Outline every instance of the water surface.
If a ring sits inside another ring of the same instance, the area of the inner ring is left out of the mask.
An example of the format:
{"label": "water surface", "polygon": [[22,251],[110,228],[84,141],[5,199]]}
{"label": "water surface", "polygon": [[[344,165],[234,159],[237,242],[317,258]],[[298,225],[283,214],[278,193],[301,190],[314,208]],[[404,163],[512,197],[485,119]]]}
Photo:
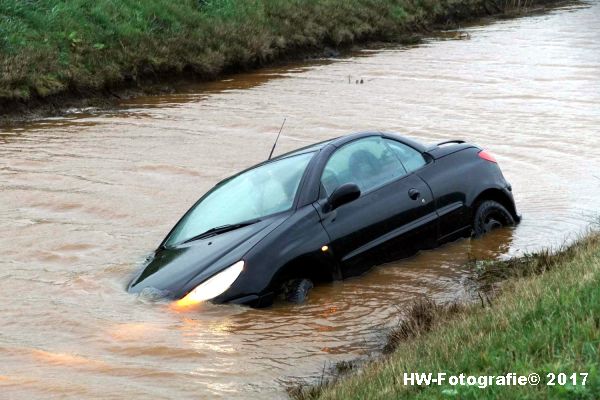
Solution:
{"label": "water surface", "polygon": [[[467,28],[470,40],[446,40],[448,34],[415,47],[392,47],[355,53],[346,58],[267,69],[208,84],[190,85],[171,95],[139,98],[122,104],[117,110],[76,114],[39,121],[0,131],[0,231],[0,388],[3,398],[241,398],[285,397],[284,381],[320,376],[324,365],[367,355],[381,344],[385,329],[396,322],[407,303],[424,294],[443,302],[464,297],[465,261],[471,258],[497,258],[557,245],[574,238],[600,210],[600,2],[564,7],[550,13]],[[464,240],[374,270],[361,277],[316,287],[306,305],[277,304],[269,309],[206,305],[191,313],[129,295],[123,289],[143,258],[156,246],[178,218],[201,194],[223,177],[266,159],[283,118],[288,117],[277,153],[360,129],[398,131],[429,144],[458,137],[491,149],[513,186],[517,204],[525,219],[517,229],[498,231],[481,240]]]}

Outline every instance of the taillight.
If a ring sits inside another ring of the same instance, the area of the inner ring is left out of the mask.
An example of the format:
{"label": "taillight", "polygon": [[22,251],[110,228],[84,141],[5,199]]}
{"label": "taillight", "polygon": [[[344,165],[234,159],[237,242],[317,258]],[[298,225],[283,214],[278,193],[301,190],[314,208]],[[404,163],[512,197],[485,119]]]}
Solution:
{"label": "taillight", "polygon": [[490,162],[497,163],[496,159],[495,158],[491,153],[486,150],[483,150],[478,153],[479,157],[485,160]]}

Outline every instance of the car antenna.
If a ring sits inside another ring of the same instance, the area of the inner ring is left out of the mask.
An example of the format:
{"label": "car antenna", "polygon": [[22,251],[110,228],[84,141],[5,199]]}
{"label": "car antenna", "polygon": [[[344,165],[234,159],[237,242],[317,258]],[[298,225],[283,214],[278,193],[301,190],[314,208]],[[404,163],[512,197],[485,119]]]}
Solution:
{"label": "car antenna", "polygon": [[281,133],[284,126],[287,118],[285,116],[284,119],[279,131],[279,132],[274,143],[268,158],[268,160],[270,160],[272,156],[275,149],[276,145]]}

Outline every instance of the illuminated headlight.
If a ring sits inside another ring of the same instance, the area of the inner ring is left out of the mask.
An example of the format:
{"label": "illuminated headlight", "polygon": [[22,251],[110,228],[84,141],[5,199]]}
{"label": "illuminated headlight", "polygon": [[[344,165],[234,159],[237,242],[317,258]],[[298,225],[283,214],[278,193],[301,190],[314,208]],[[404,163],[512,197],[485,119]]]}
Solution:
{"label": "illuminated headlight", "polygon": [[244,266],[244,261],[239,261],[205,281],[196,287],[183,298],[177,301],[177,305],[182,306],[188,306],[212,299],[226,291],[234,282],[238,277],[242,271]]}

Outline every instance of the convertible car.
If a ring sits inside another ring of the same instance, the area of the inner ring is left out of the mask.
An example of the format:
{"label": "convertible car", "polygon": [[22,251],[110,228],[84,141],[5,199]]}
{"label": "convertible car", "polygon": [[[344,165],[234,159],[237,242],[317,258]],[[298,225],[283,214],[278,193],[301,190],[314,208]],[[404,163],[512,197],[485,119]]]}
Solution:
{"label": "convertible car", "polygon": [[303,302],[315,282],[337,280],[363,273],[374,265],[407,256],[461,237],[478,236],[496,228],[516,224],[519,220],[510,186],[493,157],[488,151],[462,141],[450,141],[427,147],[408,138],[389,133],[374,132],[352,134],[306,147],[259,164],[222,181],[197,201],[174,227],[127,288],[132,293],[151,291],[185,306],[209,300],[218,303],[228,302],[258,307],[269,306],[277,296],[295,302]]}

